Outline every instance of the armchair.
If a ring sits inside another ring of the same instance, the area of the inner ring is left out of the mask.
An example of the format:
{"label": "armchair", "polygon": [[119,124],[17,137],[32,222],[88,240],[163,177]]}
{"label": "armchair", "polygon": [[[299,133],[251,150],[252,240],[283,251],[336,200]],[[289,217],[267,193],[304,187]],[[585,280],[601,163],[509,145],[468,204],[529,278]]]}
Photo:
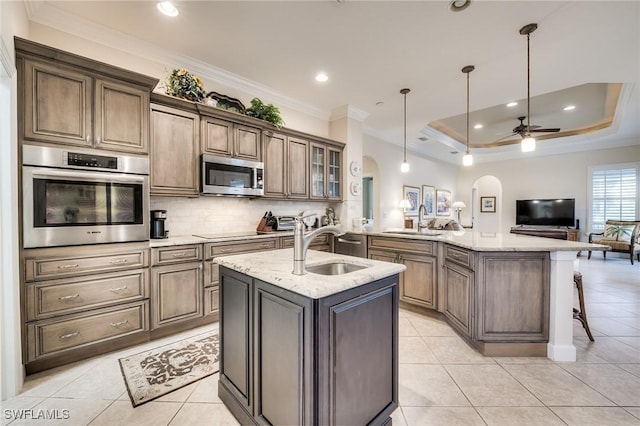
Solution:
{"label": "armchair", "polygon": [[[629,253],[631,264],[634,265],[634,254],[640,263],[640,221],[621,221],[607,220],[605,224],[605,230],[601,233],[589,233],[589,243],[601,244],[610,246],[612,251],[616,252]],[[589,251],[588,258],[591,259],[591,251]],[[606,251],[604,251],[603,255],[606,260]],[[602,236],[598,238],[593,238],[596,236]]]}

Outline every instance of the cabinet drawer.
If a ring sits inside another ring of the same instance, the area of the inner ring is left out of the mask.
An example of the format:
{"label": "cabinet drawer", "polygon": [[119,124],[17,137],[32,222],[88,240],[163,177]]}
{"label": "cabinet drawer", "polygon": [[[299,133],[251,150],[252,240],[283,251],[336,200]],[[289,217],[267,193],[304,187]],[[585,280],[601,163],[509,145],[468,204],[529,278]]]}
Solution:
{"label": "cabinet drawer", "polygon": [[217,243],[205,243],[205,258],[209,259],[214,257],[235,254],[277,249],[279,248],[279,238],[270,238],[268,239],[264,239],[231,243],[227,242]]}
{"label": "cabinet drawer", "polygon": [[219,311],[219,288],[217,287],[205,288],[204,301],[204,314],[208,315],[216,313]]}
{"label": "cabinet drawer", "polygon": [[90,308],[95,308],[118,302],[125,302],[148,297],[149,291],[149,285],[148,270],[140,269],[136,270],[67,279],[50,280],[26,284],[27,316],[28,321],[45,318],[54,315],[67,314]]}
{"label": "cabinet drawer", "polygon": [[369,237],[369,248],[375,248],[390,249],[413,252],[419,252],[427,254],[434,254],[434,241],[429,241],[408,239],[383,237],[371,236],[373,237]]}
{"label": "cabinet drawer", "polygon": [[27,258],[25,261],[25,277],[27,281],[64,277],[78,276],[82,275],[128,269],[145,267],[149,266],[149,260],[148,249],[141,249],[127,252],[115,253],[96,253],[85,256],[49,257]]}
{"label": "cabinet drawer", "polygon": [[202,260],[202,244],[195,244],[193,245],[186,245],[157,248],[152,248],[152,266],[187,261]]}
{"label": "cabinet drawer", "polygon": [[32,323],[27,325],[27,349],[29,362],[70,349],[82,347],[148,330],[148,301],[144,301],[115,308],[105,309],[94,311],[80,315],[67,316],[63,319],[47,320]]}
{"label": "cabinet drawer", "polygon": [[[309,248],[319,250],[317,249],[322,249],[329,248],[330,242],[329,237],[330,239],[330,234],[321,234],[313,239],[310,244]],[[294,236],[285,236],[287,237],[282,237],[281,242],[281,248],[294,248]]]}
{"label": "cabinet drawer", "polygon": [[444,245],[444,252],[445,260],[453,261],[459,264],[468,268],[473,269],[472,265],[473,261],[473,252],[457,247],[449,245]]}

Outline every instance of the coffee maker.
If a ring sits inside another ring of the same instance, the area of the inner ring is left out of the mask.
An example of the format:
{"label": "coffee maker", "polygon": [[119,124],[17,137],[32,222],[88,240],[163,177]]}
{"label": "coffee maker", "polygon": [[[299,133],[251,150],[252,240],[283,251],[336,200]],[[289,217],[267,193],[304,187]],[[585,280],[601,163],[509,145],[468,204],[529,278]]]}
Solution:
{"label": "coffee maker", "polygon": [[150,236],[151,239],[159,239],[168,238],[168,230],[165,230],[165,221],[167,217],[167,210],[152,210],[150,213],[151,217],[151,221]]}

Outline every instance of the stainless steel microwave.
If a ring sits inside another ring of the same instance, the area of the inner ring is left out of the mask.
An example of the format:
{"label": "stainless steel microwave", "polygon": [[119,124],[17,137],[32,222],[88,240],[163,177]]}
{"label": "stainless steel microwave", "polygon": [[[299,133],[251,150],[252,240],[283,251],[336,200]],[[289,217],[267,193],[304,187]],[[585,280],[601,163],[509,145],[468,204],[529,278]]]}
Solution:
{"label": "stainless steel microwave", "polygon": [[264,175],[264,164],[261,162],[203,154],[201,168],[201,179],[202,185],[201,190],[202,194],[209,195],[264,196],[264,187],[263,183]]}

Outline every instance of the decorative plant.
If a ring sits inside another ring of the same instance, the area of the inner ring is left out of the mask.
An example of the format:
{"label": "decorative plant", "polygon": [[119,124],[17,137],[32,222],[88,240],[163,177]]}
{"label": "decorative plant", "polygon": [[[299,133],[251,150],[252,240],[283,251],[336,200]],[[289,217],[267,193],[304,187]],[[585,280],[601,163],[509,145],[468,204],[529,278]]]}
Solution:
{"label": "decorative plant", "polygon": [[278,128],[282,127],[285,123],[280,114],[279,109],[275,106],[271,104],[265,104],[258,98],[253,98],[251,101],[251,106],[246,109],[246,115],[254,117],[269,122],[273,124]]}
{"label": "decorative plant", "polygon": [[168,76],[167,81],[166,94],[186,99],[197,102],[202,102],[205,96],[204,86],[200,78],[197,76],[190,74],[186,69],[183,68],[179,69],[174,69]]}

